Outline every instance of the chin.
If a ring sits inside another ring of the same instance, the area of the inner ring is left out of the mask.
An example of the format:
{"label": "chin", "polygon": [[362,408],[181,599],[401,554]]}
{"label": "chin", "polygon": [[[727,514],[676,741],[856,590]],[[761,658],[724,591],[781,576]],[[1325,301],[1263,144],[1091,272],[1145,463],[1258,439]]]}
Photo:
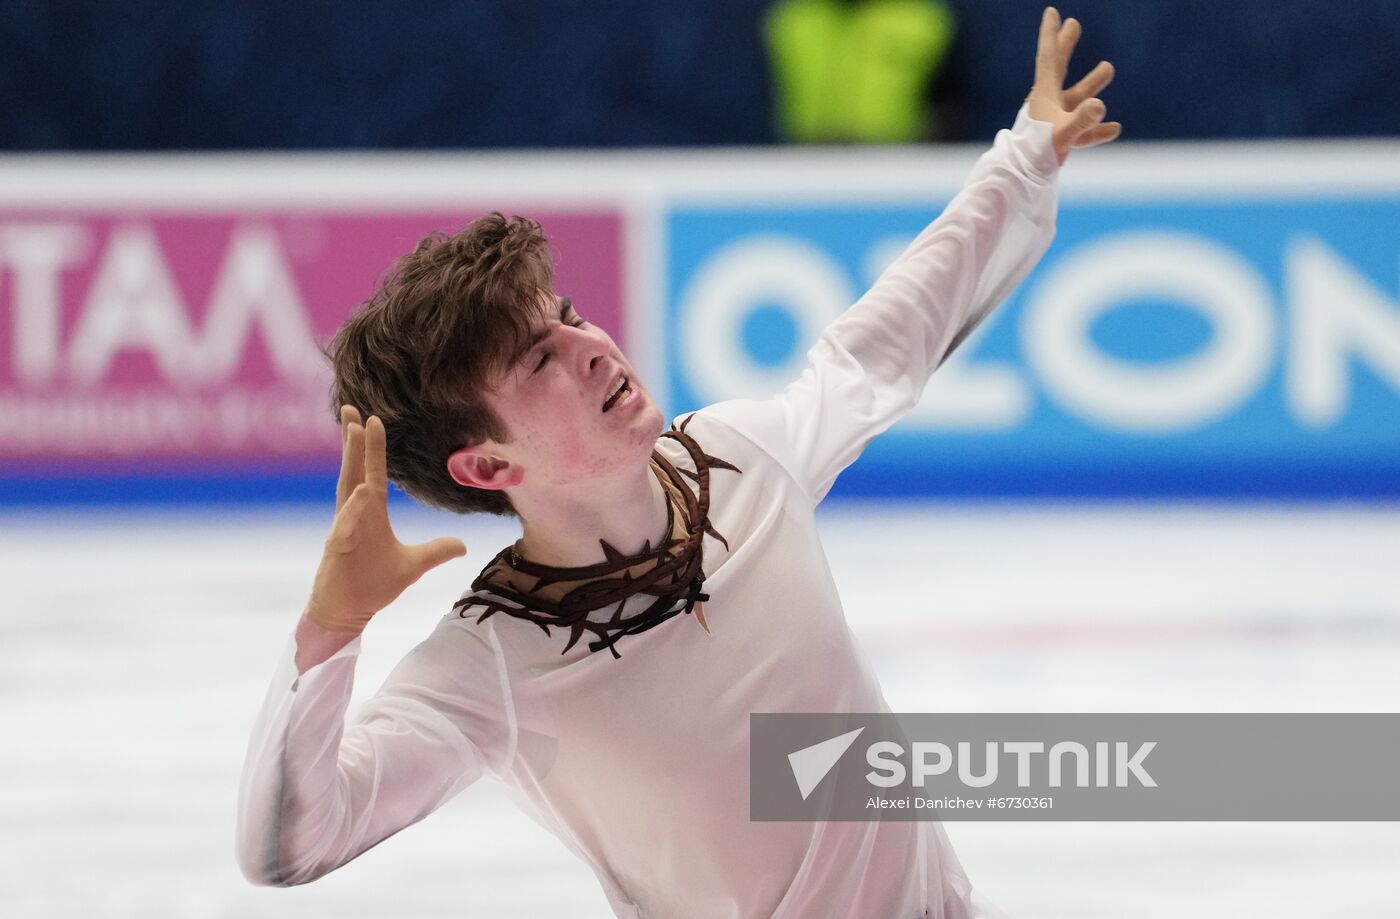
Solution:
{"label": "chin", "polygon": [[648,399],[648,404],[642,413],[634,430],[638,432],[637,446],[645,449],[645,455],[649,458],[651,449],[657,440],[665,429],[665,419],[659,408]]}

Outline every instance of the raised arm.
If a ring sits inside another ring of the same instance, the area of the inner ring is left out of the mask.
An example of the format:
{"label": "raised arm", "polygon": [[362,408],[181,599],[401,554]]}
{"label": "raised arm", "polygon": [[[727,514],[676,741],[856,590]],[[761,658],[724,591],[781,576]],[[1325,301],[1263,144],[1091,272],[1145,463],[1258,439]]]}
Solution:
{"label": "raised arm", "polygon": [[1055,232],[1058,169],[1072,149],[1111,141],[1121,130],[1116,123],[1104,124],[1104,104],[1093,96],[1112,80],[1113,68],[1105,61],[1071,89],[1063,89],[1067,64],[1080,30],[1074,19],[1062,24],[1054,8],[1047,8],[1041,24],[1034,86],[1010,130],[999,131],[991,149],[979,158],[960,193],[881,275],[872,288],[850,309],[828,326],[809,352],[803,374],[771,400],[740,400],[711,407],[712,416],[749,436],[783,464],[814,504],[823,498],[842,469],[855,460],[867,444],[916,405],[931,374],[1028,273],[1048,248]]}
{"label": "raised arm", "polygon": [[236,849],[243,875],[256,885],[289,886],[314,880],[436,809],[455,793],[501,763],[506,719],[494,655],[461,619],[446,617],[432,636],[407,656],[347,728],[345,720],[363,628],[373,616],[430,567],[465,551],[457,540],[440,540],[413,548],[398,543],[388,526],[383,460],[384,430],[377,418],[362,427],[353,408],[342,414],[344,449],[336,515],[306,611],[285,649],[254,725],[240,781]]}

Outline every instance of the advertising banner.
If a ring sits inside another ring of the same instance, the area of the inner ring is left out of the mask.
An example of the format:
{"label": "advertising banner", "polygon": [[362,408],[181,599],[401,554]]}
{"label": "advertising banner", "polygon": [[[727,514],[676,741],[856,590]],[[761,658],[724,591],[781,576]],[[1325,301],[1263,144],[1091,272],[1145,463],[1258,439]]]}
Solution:
{"label": "advertising banner", "polygon": [[[188,488],[209,495],[209,488],[255,497],[262,488],[285,494],[333,481],[338,464],[338,433],[330,399],[328,366],[319,349],[353,308],[369,297],[395,261],[433,231],[455,232],[480,213],[502,207],[491,204],[447,211],[190,210],[0,211],[0,492],[13,500],[181,496]],[[556,251],[557,286],[593,322],[622,337],[621,220],[614,213],[531,208],[525,212],[541,221]]]}
{"label": "advertising banner", "polygon": [[[486,210],[526,213],[542,222],[555,250],[558,290],[620,343],[670,417],[720,400],[769,396],[797,377],[822,328],[851,306],[955,192],[979,149],[804,155],[767,151],[674,157],[646,153],[427,159],[144,159],[127,165],[35,159],[0,175],[0,502],[314,497],[334,478],[336,433],[321,345],[403,254],[431,230],[454,231]],[[1400,181],[1389,146],[1339,145],[1323,151],[1283,144],[1248,150],[1227,145],[1109,151],[1088,171],[1065,178],[1055,241],[1038,266],[935,373],[921,402],[838,479],[832,496],[1400,498]]]}
{"label": "advertising banner", "polygon": [[[1400,235],[1400,199],[1288,196],[1232,200],[1210,197],[1064,202],[1056,239],[1041,264],[936,374],[917,409],[875,442],[837,484],[832,494],[1400,496]],[[821,329],[856,300],[947,201],[911,206],[681,206],[669,214],[666,341],[670,389],[677,412],[719,400],[769,395],[797,377]],[[713,326],[704,337],[686,333],[701,315]]]}

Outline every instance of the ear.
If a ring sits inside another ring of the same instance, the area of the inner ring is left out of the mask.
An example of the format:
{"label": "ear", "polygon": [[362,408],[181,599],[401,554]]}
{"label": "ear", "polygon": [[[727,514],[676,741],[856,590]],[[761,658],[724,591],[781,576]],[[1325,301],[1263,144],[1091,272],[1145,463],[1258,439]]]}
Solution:
{"label": "ear", "polygon": [[501,490],[518,485],[524,478],[524,469],[491,452],[486,445],[460,448],[448,457],[447,468],[454,481],[463,486],[489,490]]}

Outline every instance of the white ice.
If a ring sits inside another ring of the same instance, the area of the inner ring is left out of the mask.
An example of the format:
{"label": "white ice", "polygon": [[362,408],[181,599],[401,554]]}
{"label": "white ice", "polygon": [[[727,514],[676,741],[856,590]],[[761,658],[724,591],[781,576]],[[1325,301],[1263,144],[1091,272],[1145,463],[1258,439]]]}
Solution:
{"label": "white ice", "polygon": [[[454,917],[608,917],[602,894],[587,870],[483,783],[437,813],[312,885],[288,890],[252,888],[239,876],[232,853],[234,800],[247,729],[310,582],[329,514],[322,510],[36,513],[0,516],[0,914],[9,919]],[[1400,702],[1400,509],[1359,505],[1191,507],[906,504],[837,506],[822,512],[823,535],[849,615],[898,711],[1398,711]],[[948,829],[974,882],[1013,917],[1081,919],[1400,916],[1400,823],[987,823],[957,822]],[[467,541],[471,555],[430,575],[370,625],[357,683],[357,698],[372,692],[398,657],[425,634],[484,562],[516,532],[503,520],[468,521],[397,507],[394,516],[405,540],[455,532]]]}

